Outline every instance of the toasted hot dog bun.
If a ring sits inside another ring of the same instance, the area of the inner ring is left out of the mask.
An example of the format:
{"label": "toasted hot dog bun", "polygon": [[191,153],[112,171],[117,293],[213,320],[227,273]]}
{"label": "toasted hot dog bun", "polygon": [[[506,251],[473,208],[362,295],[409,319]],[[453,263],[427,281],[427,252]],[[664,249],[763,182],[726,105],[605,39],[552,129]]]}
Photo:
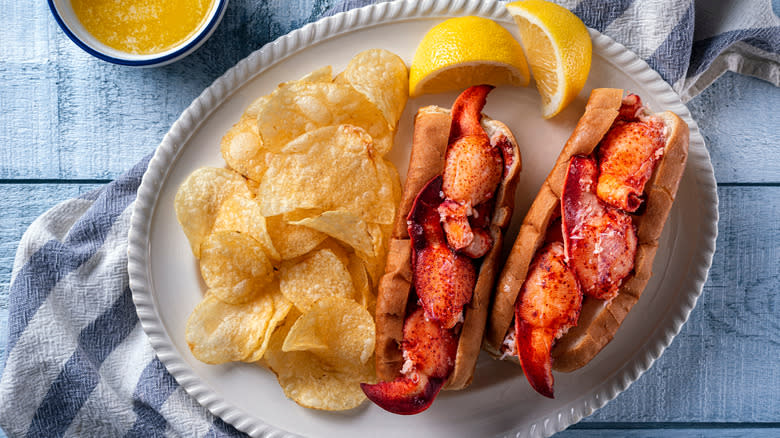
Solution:
{"label": "toasted hot dog bun", "polygon": [[[434,106],[420,108],[416,116],[410,161],[398,214],[390,241],[385,273],[379,283],[376,312],[376,369],[379,380],[392,380],[399,375],[404,361],[400,347],[408,298],[412,287],[411,244],[407,229],[407,216],[418,193],[433,178],[443,172],[451,122],[450,110]],[[514,136],[503,123],[483,116],[481,124],[493,143],[502,133],[512,145],[513,160],[497,189],[494,208],[489,229],[494,245],[481,261],[472,300],[464,309],[464,319],[459,338],[454,370],[444,385],[444,389],[462,389],[471,382],[478,355],[480,351],[491,294],[497,274],[504,232],[509,224],[514,204],[514,194],[521,165],[520,153]]]}
{"label": "toasted hot dog bun", "polygon": [[[624,279],[617,296],[611,302],[585,297],[577,325],[556,342],[552,350],[553,368],[558,371],[569,372],[584,366],[612,339],[631,308],[638,300],[652,274],[652,265],[659,239],[676,194],[687,160],[689,132],[687,124],[670,111],[653,115],[662,119],[666,126],[666,141],[664,152],[644,190],[645,204],[642,214],[632,216],[637,230],[638,244],[632,273]],[[514,305],[535,253],[544,242],[546,231],[557,213],[569,160],[574,156],[591,154],[608,131],[618,115],[623,97],[623,89],[594,89],[582,116],[537,195],[526,216],[499,279],[492,309],[489,318],[484,346],[491,354],[498,356],[514,316]]]}

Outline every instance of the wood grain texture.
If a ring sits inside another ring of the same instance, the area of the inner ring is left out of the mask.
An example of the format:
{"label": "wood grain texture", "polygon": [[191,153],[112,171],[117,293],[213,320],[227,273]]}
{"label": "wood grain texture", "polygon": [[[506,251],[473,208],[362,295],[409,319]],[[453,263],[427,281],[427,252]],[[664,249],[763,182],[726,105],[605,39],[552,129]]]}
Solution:
{"label": "wood grain texture", "polygon": [[780,183],[780,166],[777,161],[780,138],[780,90],[770,83],[754,78],[727,72],[698,96],[689,102],[688,106],[702,133],[713,161],[716,179],[720,183]]}
{"label": "wood grain texture", "polygon": [[753,428],[734,426],[722,427],[715,425],[711,427],[680,427],[659,425],[649,428],[641,428],[621,427],[611,428],[604,424],[602,428],[594,429],[584,429],[575,426],[556,435],[555,438],[656,438],[665,437],[688,438],[739,438],[743,437],[760,438],[777,438],[780,434],[780,427],[757,427]]}
{"label": "wood grain texture", "polygon": [[780,282],[780,250],[777,246],[780,236],[780,187],[719,187],[720,219],[717,247],[709,277],[696,307],[678,337],[648,372],[617,398],[585,421],[648,421],[769,422],[780,420],[780,405],[777,401],[780,388],[780,296],[777,289]]}

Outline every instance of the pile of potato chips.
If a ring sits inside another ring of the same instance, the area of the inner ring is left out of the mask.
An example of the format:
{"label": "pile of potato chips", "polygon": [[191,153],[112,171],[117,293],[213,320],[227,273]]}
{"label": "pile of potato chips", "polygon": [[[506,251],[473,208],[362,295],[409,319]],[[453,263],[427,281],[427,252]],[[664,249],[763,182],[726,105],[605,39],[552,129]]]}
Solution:
{"label": "pile of potato chips", "polygon": [[256,100],[222,139],[221,152],[229,168],[201,168],[192,173],[179,188],[175,200],[176,215],[200,264],[200,273],[208,289],[201,303],[193,310],[186,327],[186,339],[195,358],[213,365],[232,361],[257,362],[271,368],[287,396],[306,407],[329,410],[343,410],[355,407],[366,399],[358,383],[374,381],[374,327],[375,287],[383,270],[387,243],[401,195],[398,173],[384,157],[392,146],[394,134],[408,95],[408,72],[401,58],[385,50],[369,50],[356,55],[341,74],[333,79],[330,67],[321,68],[296,81],[281,84],[275,91]]}

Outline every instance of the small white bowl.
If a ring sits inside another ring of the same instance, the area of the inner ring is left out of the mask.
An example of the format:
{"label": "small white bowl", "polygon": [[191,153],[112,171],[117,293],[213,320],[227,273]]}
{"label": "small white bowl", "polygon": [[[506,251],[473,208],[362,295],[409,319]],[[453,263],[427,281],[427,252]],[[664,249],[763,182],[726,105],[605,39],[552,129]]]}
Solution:
{"label": "small white bowl", "polygon": [[90,54],[104,61],[122,65],[142,67],[162,66],[176,61],[190,54],[204,43],[213,33],[223,16],[229,0],[216,0],[205,22],[197,32],[181,43],[170,49],[159,53],[149,54],[134,54],[118,50],[108,46],[99,41],[85,29],[74,13],[70,0],[47,0],[51,11],[57,23],[67,36],[77,45]]}

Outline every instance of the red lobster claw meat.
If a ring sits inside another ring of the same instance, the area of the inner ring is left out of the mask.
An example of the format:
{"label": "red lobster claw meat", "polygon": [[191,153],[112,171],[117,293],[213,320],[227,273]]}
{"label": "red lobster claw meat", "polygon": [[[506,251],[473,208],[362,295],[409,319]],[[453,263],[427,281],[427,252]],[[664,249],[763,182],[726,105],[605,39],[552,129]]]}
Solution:
{"label": "red lobster claw meat", "polygon": [[487,95],[494,87],[487,85],[481,85],[468,88],[458,98],[452,108],[452,122],[448,147],[446,151],[442,190],[446,199],[439,210],[449,245],[457,251],[464,250],[471,258],[478,258],[485,254],[492,244],[486,230],[473,229],[469,221],[473,208],[491,199],[502,178],[504,164],[501,150],[491,145],[490,139],[481,124],[481,112],[486,102]]}
{"label": "red lobster claw meat", "polygon": [[568,262],[575,272],[585,295],[600,299],[609,300],[616,296],[623,279],[630,273],[633,268],[637,243],[636,230],[629,215],[602,202],[595,192],[598,170],[596,161],[593,157],[574,156],[570,161],[564,183],[562,195],[562,217],[565,251]]}
{"label": "red lobster claw meat", "polygon": [[563,245],[559,242],[553,242],[548,244],[535,255],[525,281],[519,293],[515,306],[516,349],[520,363],[529,382],[535,390],[546,397],[553,398],[553,383],[551,349],[555,340],[576,324],[579,317],[583,296],[575,275],[565,262]]}
{"label": "red lobster claw meat", "polygon": [[447,244],[437,210],[442,201],[441,196],[442,177],[436,177],[428,183],[418,196],[408,217],[408,228],[413,250],[412,264],[413,282],[418,297],[427,317],[436,321],[445,328],[451,328],[461,321],[463,307],[471,300],[476,280],[476,269],[471,259],[452,250]]}
{"label": "red lobster claw meat", "polygon": [[435,398],[453,369],[457,347],[457,339],[451,330],[444,329],[434,322],[426,318],[422,309],[418,308],[406,318],[404,323],[402,347],[405,361],[402,371],[403,375],[391,381],[374,384],[361,384],[361,388],[370,400],[389,412],[404,415],[416,414],[428,408]]}
{"label": "red lobster claw meat", "polygon": [[419,193],[408,216],[408,230],[412,245],[412,265],[413,285],[421,306],[409,313],[404,322],[401,348],[405,360],[401,376],[391,381],[374,384],[361,384],[361,388],[370,400],[389,412],[406,415],[420,413],[431,404],[454,367],[458,339],[451,328],[461,321],[464,305],[470,301],[476,281],[476,270],[471,259],[454,251],[447,245],[437,209],[443,200],[441,196],[442,177],[438,176],[431,180]]}
{"label": "red lobster claw meat", "polygon": [[596,192],[601,199],[612,206],[628,212],[634,212],[641,206],[643,189],[652,175],[657,162],[662,158],[665,144],[664,125],[662,121],[647,117],[640,121],[638,117],[642,110],[641,102],[637,95],[628,95],[622,105],[619,118],[601,142],[598,150],[599,166],[600,170]]}

